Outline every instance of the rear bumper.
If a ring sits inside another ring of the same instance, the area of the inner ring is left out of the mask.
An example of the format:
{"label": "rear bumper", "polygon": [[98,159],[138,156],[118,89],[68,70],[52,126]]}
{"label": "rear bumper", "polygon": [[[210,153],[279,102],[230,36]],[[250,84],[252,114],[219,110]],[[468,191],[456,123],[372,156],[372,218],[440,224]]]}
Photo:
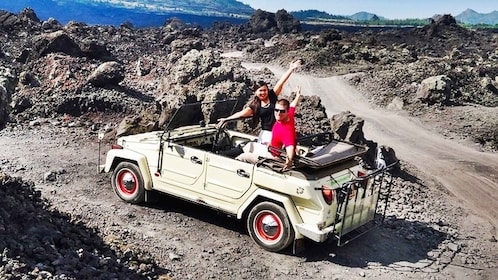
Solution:
{"label": "rear bumper", "polygon": [[299,233],[308,238],[316,242],[323,242],[327,240],[329,236],[334,230],[334,226],[330,226],[321,230],[315,225],[311,225],[302,223],[301,224],[297,224],[296,227]]}
{"label": "rear bumper", "polygon": [[372,230],[381,225],[383,221],[382,217],[378,216],[377,218],[371,221],[352,230],[346,234],[341,234],[339,225],[332,225],[328,227],[321,230],[318,227],[305,224],[297,224],[296,227],[299,233],[308,238],[316,242],[320,243],[325,241],[330,238],[335,238],[338,242],[338,246],[342,246]]}

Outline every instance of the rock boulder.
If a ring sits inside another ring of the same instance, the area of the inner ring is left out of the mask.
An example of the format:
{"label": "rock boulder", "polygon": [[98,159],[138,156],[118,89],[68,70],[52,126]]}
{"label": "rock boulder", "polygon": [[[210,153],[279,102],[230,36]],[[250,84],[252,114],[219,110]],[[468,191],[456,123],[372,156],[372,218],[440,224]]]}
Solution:
{"label": "rock boulder", "polygon": [[109,62],[105,62],[98,66],[96,70],[88,77],[88,82],[93,85],[99,87],[110,86],[114,86],[119,84],[124,78],[124,69],[123,65],[115,61],[111,61]]}
{"label": "rock boulder", "polygon": [[427,78],[421,82],[416,94],[417,99],[418,99],[429,104],[447,104],[450,99],[451,95],[451,89],[452,81],[448,76],[444,75],[440,75]]}

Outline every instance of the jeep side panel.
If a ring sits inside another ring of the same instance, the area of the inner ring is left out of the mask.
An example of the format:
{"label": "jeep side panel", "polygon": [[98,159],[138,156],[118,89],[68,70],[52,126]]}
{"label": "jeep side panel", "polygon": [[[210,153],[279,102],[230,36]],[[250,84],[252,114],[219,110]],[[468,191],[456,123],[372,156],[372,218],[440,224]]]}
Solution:
{"label": "jeep side panel", "polygon": [[160,179],[166,182],[182,187],[201,190],[203,186],[205,178],[206,152],[202,150],[172,143],[165,143],[163,149],[162,163],[160,172],[161,174]]}
{"label": "jeep side panel", "polygon": [[207,167],[205,187],[206,191],[221,200],[232,200],[241,198],[247,191],[250,187],[252,182],[254,165],[222,156],[209,153],[207,159]]}
{"label": "jeep side panel", "polygon": [[154,184],[153,189],[186,199],[186,200],[193,201],[230,214],[235,215],[240,205],[246,198],[250,190],[254,191],[255,187],[251,184],[252,182],[254,165],[223,156],[211,153],[201,149],[170,143],[164,143],[162,168],[158,176],[154,176]]}

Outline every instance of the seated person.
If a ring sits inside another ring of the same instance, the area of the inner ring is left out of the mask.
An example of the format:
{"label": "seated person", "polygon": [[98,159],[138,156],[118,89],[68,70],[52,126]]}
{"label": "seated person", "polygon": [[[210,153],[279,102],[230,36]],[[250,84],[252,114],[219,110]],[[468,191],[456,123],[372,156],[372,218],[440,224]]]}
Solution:
{"label": "seated person", "polygon": [[[291,169],[292,165],[292,161],[294,157],[296,146],[296,135],[294,115],[301,95],[301,90],[299,86],[296,91],[296,96],[292,102],[292,103],[285,99],[278,100],[275,106],[274,112],[276,121],[273,127],[272,132],[271,146],[280,149],[285,147],[286,153],[286,159],[283,170]],[[275,152],[270,153],[265,145],[254,143],[250,143],[244,147],[244,153],[240,154],[236,159],[252,163],[256,163],[260,157],[276,158],[279,154]]]}

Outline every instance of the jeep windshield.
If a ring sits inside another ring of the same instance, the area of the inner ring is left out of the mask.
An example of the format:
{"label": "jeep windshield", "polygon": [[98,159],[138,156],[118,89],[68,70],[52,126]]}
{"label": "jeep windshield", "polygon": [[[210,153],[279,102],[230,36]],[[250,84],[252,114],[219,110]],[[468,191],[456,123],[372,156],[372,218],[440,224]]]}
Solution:
{"label": "jeep windshield", "polygon": [[240,109],[238,100],[234,99],[228,99],[230,100],[225,100],[184,104],[177,108],[170,120],[165,127],[165,131],[170,131],[176,128],[193,125],[199,125],[203,126],[210,123],[216,123],[219,118],[227,117],[233,114],[235,110]]}

